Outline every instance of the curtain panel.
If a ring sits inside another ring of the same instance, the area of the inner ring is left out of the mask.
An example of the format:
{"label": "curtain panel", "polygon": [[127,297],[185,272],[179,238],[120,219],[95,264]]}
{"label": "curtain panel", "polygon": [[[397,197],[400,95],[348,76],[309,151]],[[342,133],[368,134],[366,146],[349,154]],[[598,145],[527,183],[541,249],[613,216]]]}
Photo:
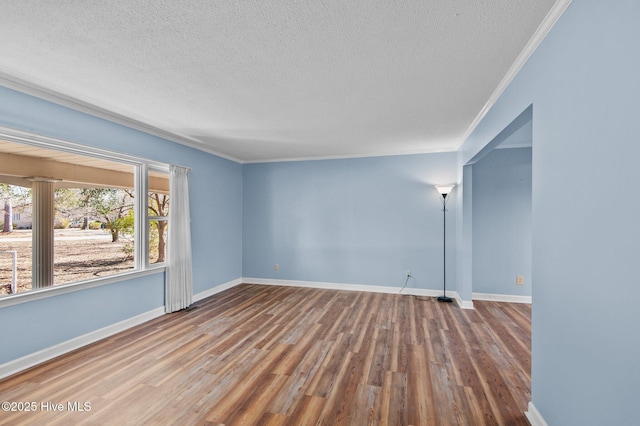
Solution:
{"label": "curtain panel", "polygon": [[189,191],[189,169],[180,166],[170,165],[170,196],[168,237],[166,279],[165,312],[169,313],[184,309],[191,305],[193,300],[192,257],[190,226]]}

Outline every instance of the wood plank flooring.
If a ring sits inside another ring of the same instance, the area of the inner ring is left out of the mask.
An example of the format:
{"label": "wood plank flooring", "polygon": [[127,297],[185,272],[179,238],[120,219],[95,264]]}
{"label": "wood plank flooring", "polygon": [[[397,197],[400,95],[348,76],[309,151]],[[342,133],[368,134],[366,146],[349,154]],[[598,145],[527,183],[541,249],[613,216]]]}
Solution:
{"label": "wood plank flooring", "polygon": [[[0,412],[0,424],[67,424],[287,425],[529,425],[523,414],[530,398],[530,305],[474,301],[475,310],[462,310],[455,304],[438,303],[434,298],[399,295],[244,284],[199,302],[189,309],[161,317],[51,361],[0,382],[0,401],[37,402],[36,412]],[[90,402],[90,411],[70,411],[68,404]],[[63,411],[54,411],[45,403],[63,404]]]}

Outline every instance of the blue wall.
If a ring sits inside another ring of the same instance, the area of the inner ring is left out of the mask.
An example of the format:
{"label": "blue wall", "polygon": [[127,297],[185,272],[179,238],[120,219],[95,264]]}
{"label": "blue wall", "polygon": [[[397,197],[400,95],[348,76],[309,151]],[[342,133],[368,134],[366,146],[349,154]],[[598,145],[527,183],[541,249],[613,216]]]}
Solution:
{"label": "blue wall", "polygon": [[[408,288],[442,289],[442,206],[433,184],[455,182],[456,153],[435,154],[336,160],[249,164],[244,167],[244,206],[243,273],[247,277],[402,287],[406,270],[411,270],[413,277],[408,283]],[[448,253],[448,289],[455,289],[454,263],[455,259],[455,198],[448,206],[448,242],[452,243]],[[273,264],[279,264],[280,270],[275,272]]]}
{"label": "blue wall", "polygon": [[640,145],[637,140],[640,133],[640,79],[637,74],[640,66],[640,3],[636,0],[618,0],[614,2],[574,0],[544,41],[466,142],[461,151],[463,164],[529,106],[533,103],[532,216],[533,227],[532,254],[533,260],[532,401],[549,425],[624,425],[637,423],[640,413],[637,397],[640,393],[640,327],[636,302],[640,297],[636,266],[640,253],[640,200],[638,196]]}
{"label": "blue wall", "polygon": [[[531,232],[532,185],[532,148],[510,148],[508,149],[495,149],[479,161],[473,165],[473,292],[506,295],[531,296],[532,275]],[[516,275],[524,276],[524,285],[516,285]]]}
{"label": "blue wall", "polygon": [[[640,393],[640,326],[635,303],[640,297],[635,266],[640,255],[639,143],[640,91],[640,3],[636,0],[574,0],[552,31],[461,148],[458,165],[465,164],[533,103],[532,224],[533,331],[532,336],[532,402],[550,425],[623,425],[636,423],[640,413],[637,397]],[[410,286],[435,289],[440,287],[440,205],[426,187],[431,184],[461,180],[462,173],[455,175],[456,154],[444,154],[347,160],[240,165],[0,88],[0,124],[78,142],[192,167],[192,193],[212,194],[211,198],[194,200],[194,274],[198,291],[240,276],[353,283],[401,286],[406,268],[416,275]],[[154,276],[124,285],[107,286],[0,310],[0,324],[11,324],[13,319],[30,317],[45,329],[28,328],[28,335],[8,334],[9,342],[35,340],[52,332],[40,346],[23,346],[1,362],[161,305],[160,284]],[[88,310],[85,306],[113,304],[123,307],[116,317],[105,309]],[[53,312],[58,298],[70,312]],[[450,205],[450,224],[460,206]],[[273,271],[273,263],[281,264],[279,272]]]}
{"label": "blue wall", "polygon": [[0,364],[10,361],[114,324],[164,305],[164,274],[159,273],[130,280],[83,290],[21,304],[0,308],[0,321],[8,326],[3,328],[0,356]]}
{"label": "blue wall", "polygon": [[[190,185],[192,229],[194,292],[197,293],[240,277],[242,272],[242,165],[122,126],[8,89],[0,87],[0,125],[16,129],[168,163],[191,167]],[[4,329],[0,364],[162,306],[164,302],[164,274],[156,274],[128,281],[80,291],[0,309],[0,324],[12,325]]]}

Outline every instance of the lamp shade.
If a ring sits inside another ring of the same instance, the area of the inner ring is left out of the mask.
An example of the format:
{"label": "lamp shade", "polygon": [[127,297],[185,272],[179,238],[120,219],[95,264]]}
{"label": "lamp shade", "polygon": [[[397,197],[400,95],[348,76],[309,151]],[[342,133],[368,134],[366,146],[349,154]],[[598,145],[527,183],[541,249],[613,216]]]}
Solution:
{"label": "lamp shade", "polygon": [[435,189],[439,192],[438,193],[444,196],[448,195],[453,189],[456,186],[452,184],[449,185],[435,185]]}

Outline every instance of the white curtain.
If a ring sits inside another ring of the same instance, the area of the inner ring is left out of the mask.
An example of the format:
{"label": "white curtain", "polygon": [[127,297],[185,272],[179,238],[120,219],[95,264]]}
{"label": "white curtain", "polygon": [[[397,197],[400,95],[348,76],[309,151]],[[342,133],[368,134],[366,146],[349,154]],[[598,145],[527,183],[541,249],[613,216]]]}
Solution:
{"label": "white curtain", "polygon": [[165,312],[170,313],[186,308],[191,305],[193,297],[192,268],[192,257],[190,227],[189,190],[188,175],[190,170],[183,167],[171,165],[170,170],[170,197],[168,239],[168,259],[166,273],[166,283]]}

